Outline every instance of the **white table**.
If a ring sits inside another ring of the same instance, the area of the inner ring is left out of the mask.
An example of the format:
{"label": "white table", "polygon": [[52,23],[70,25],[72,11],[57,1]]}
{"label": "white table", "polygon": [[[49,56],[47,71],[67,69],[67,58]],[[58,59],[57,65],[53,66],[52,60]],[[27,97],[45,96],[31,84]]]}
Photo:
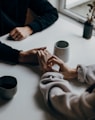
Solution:
{"label": "white table", "polygon": [[[31,120],[54,120],[54,119],[47,111],[46,107],[44,103],[38,87],[40,78],[40,74],[38,69],[36,68],[38,67],[33,67],[30,65],[11,65],[3,63],[0,63],[0,76],[7,75],[11,75],[16,77],[18,81],[18,87],[17,92],[16,94],[12,100],[6,103],[1,101],[0,106],[0,120]],[[11,46],[14,48],[21,50],[27,50],[43,46],[47,46],[47,48],[52,54],[53,52],[53,47],[55,42],[59,40],[65,40],[69,42],[70,44],[70,58],[68,63],[66,63],[72,67],[76,67],[76,66],[78,63],[87,65],[90,64],[94,64],[95,62],[95,54],[94,56],[95,48],[95,37],[93,37],[89,40],[83,39],[82,37],[83,27],[80,25],[74,22],[67,20],[67,18],[62,18],[60,17],[57,22],[47,29],[43,31],[33,35],[22,41],[12,41],[6,40],[7,35],[4,36],[0,38],[0,42],[1,41],[6,44]],[[79,88],[74,87],[75,90],[76,88],[75,92],[81,93],[84,90],[80,85]]]}

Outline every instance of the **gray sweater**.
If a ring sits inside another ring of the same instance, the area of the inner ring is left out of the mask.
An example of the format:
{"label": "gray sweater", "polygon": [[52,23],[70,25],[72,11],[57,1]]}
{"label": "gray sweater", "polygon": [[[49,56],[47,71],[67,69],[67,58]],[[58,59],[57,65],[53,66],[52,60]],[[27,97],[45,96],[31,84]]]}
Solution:
{"label": "gray sweater", "polygon": [[[55,72],[48,72],[42,75],[40,83],[40,88],[44,98],[45,102],[49,108],[54,114],[54,115],[58,117],[58,120],[60,119],[65,120],[95,120],[95,89],[94,89],[90,92],[86,91],[84,92],[80,95],[74,94],[76,93],[71,92],[70,87],[70,86],[69,82],[63,79],[63,75],[59,73]],[[83,82],[88,84],[91,85],[94,83],[95,83],[95,65],[84,66],[82,65],[78,65],[77,68],[78,76],[78,80],[83,83]]]}

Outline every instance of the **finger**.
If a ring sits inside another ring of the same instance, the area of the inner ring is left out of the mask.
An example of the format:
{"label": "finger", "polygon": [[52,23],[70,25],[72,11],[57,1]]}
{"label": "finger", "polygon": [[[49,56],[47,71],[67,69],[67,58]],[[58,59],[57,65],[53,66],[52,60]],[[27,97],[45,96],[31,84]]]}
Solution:
{"label": "finger", "polygon": [[44,55],[43,51],[42,50],[38,51],[38,57],[39,55],[38,60],[41,67],[41,69],[46,71],[47,69],[45,62]]}
{"label": "finger", "polygon": [[47,64],[50,68],[51,67],[56,64],[60,66],[61,66],[60,60],[59,62],[57,59],[53,58],[47,62]]}
{"label": "finger", "polygon": [[46,63],[47,59],[47,57],[43,50],[40,50],[41,56],[41,60],[43,63],[44,65]]}
{"label": "finger", "polygon": [[52,55],[53,56],[47,49],[43,50],[49,55],[49,59]]}
{"label": "finger", "polygon": [[41,58],[41,54],[40,51],[37,51],[37,55],[40,59]]}
{"label": "finger", "polygon": [[19,41],[23,39],[24,38],[20,35],[17,35],[15,39],[17,41]]}
{"label": "finger", "polygon": [[41,62],[46,63],[46,59],[47,59],[45,54],[43,50],[39,50],[38,52],[39,58],[41,61]]}
{"label": "finger", "polygon": [[45,61],[44,60],[44,56],[43,58],[44,55],[42,51],[40,51],[42,50],[38,51],[38,57],[41,62]]}
{"label": "finger", "polygon": [[33,53],[34,52],[35,55],[39,50],[45,50],[46,48],[47,47],[43,47],[39,48],[32,49]]}
{"label": "finger", "polygon": [[53,58],[48,61],[47,62],[48,64],[52,62],[57,63],[58,62],[60,61],[58,61],[54,58]]}
{"label": "finger", "polygon": [[15,28],[8,34],[11,36],[13,36],[15,34],[16,30]]}
{"label": "finger", "polygon": [[46,52],[49,54],[51,54],[46,48],[45,51]]}
{"label": "finger", "polygon": [[37,48],[34,50],[44,50],[48,47],[39,47],[41,48]]}
{"label": "finger", "polygon": [[49,69],[53,67],[52,66],[55,64],[53,63],[49,63],[51,64],[47,64],[47,65]]}
{"label": "finger", "polygon": [[52,56],[58,61],[62,60],[58,57],[54,55]]}
{"label": "finger", "polygon": [[14,34],[12,37],[15,41],[18,36],[18,34]]}
{"label": "finger", "polygon": [[54,61],[55,57],[53,56],[49,58],[47,62],[48,63],[50,63]]}
{"label": "finger", "polygon": [[51,61],[58,63],[63,63],[63,61],[56,56],[53,55],[53,56],[48,59],[48,62],[52,62]]}
{"label": "finger", "polygon": [[56,57],[52,56],[47,60],[49,61],[54,58]]}
{"label": "finger", "polygon": [[37,52],[38,60],[38,61],[41,66],[41,55],[40,51]]}
{"label": "finger", "polygon": [[17,31],[15,31],[13,32],[15,33],[10,36],[15,40],[18,36],[19,35]]}
{"label": "finger", "polygon": [[40,48],[38,49],[40,50],[44,50],[48,47],[42,47]]}
{"label": "finger", "polygon": [[42,51],[45,56],[49,55],[47,54],[49,53],[45,50],[43,51]]}

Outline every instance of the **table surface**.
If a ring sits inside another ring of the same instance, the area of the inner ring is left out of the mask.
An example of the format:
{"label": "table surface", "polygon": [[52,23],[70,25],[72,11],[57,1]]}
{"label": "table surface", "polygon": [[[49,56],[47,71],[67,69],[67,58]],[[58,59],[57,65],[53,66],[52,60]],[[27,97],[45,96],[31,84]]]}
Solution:
{"label": "table surface", "polygon": [[[39,89],[40,71],[38,68],[39,67],[34,67],[30,65],[14,65],[6,64],[2,62],[1,64],[0,62],[0,76],[7,75],[11,75],[16,77],[18,82],[18,85],[17,92],[13,99],[7,102],[5,101],[1,101],[0,99],[0,120],[31,120],[29,119],[38,120],[52,120],[54,119],[47,110],[45,105],[41,94]],[[69,60],[67,64],[71,66],[72,67],[76,67],[77,64],[86,64],[84,65],[94,64],[95,62],[95,54],[94,56],[95,48],[95,39],[94,35],[91,39],[87,40],[82,38],[83,28],[80,24],[73,22],[68,19],[64,17],[59,17],[58,21],[53,24],[52,26],[41,32],[35,34],[29,37],[22,41],[14,41],[8,40],[6,39],[8,35],[6,35],[2,37],[0,37],[0,41],[1,41],[6,44],[20,50],[27,50],[39,47],[47,46],[47,49],[52,53],[53,53],[54,43],[59,40],[65,40],[69,42],[70,46],[70,55]],[[85,88],[80,85],[78,85],[78,89],[76,86],[72,85],[74,91],[80,94],[84,89]]]}

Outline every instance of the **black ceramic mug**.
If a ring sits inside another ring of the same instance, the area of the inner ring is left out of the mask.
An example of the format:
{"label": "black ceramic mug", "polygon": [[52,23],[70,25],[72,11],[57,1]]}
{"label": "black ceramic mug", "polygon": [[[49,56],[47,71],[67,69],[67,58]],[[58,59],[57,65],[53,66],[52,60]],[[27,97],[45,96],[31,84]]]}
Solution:
{"label": "black ceramic mug", "polygon": [[1,77],[0,78],[0,97],[4,99],[9,99],[13,98],[13,97],[17,91],[17,81],[15,77],[11,76],[3,76]]}

